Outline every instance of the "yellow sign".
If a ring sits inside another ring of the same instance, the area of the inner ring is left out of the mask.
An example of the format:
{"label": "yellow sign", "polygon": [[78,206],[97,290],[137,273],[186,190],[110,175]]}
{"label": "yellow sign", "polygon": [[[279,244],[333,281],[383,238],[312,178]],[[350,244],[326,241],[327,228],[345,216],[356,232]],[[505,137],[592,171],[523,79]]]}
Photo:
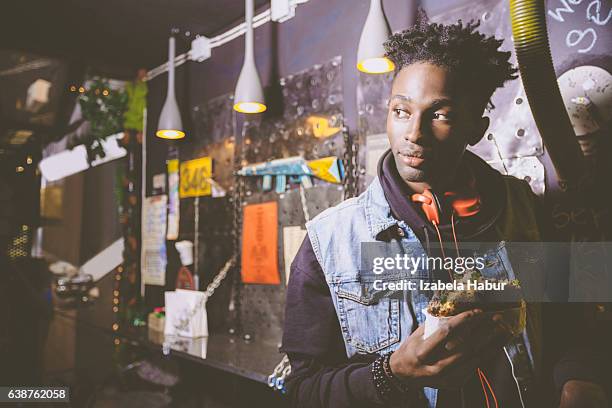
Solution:
{"label": "yellow sign", "polygon": [[210,179],[212,176],[212,160],[210,156],[180,163],[180,185],[179,192],[180,198],[203,196],[211,195],[211,188]]}
{"label": "yellow sign", "polygon": [[329,137],[338,133],[342,129],[339,127],[334,127],[330,126],[330,121],[327,117],[317,116],[311,116],[305,121],[308,125],[312,126],[312,130],[313,134],[316,138],[325,138]]}

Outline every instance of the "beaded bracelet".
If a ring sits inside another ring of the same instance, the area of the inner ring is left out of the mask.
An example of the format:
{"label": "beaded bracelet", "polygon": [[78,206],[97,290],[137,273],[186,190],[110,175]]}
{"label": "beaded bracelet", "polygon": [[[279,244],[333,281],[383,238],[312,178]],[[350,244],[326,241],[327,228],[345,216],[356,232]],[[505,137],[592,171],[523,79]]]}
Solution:
{"label": "beaded bracelet", "polygon": [[373,362],[372,367],[372,373],[374,381],[374,385],[383,401],[390,401],[395,400],[398,391],[394,389],[392,384],[384,369],[384,361],[388,355],[385,355],[378,358]]}

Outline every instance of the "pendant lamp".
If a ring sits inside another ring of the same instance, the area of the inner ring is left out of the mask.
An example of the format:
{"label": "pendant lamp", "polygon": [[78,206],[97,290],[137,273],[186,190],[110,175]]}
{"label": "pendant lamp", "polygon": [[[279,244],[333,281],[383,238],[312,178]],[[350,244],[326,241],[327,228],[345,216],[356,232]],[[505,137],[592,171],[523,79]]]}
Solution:
{"label": "pendant lamp", "polygon": [[390,29],[382,7],[382,0],[371,0],[369,12],[363,27],[359,43],[357,59],[357,67],[359,71],[372,74],[380,74],[389,72],[394,70],[394,63],[385,57],[385,50],[383,45],[390,35]]}
{"label": "pendant lamp", "polygon": [[175,68],[174,64],[175,56],[175,38],[172,34],[169,39],[168,56],[168,83],[167,94],[160,116],[156,136],[166,139],[181,139],[185,137],[185,134],[182,123],[181,116],[175,96]]}
{"label": "pendant lamp", "polygon": [[245,44],[245,53],[243,66],[236,86],[234,98],[234,110],[243,113],[259,113],[263,112],[267,109],[265,102],[263,90],[255,63],[254,52],[254,43],[253,24],[254,4],[253,0],[245,0],[245,19],[246,23]]}

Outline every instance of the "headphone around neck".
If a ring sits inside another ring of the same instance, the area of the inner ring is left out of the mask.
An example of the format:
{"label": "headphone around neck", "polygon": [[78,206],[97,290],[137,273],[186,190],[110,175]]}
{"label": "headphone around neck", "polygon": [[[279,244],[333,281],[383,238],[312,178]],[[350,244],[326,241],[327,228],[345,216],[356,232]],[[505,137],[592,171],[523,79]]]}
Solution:
{"label": "headphone around neck", "polygon": [[455,214],[460,217],[468,217],[476,214],[480,211],[481,201],[475,185],[475,179],[472,172],[469,171],[467,183],[458,191],[447,191],[443,193],[443,199],[440,199],[435,193],[427,188],[422,194],[416,193],[411,196],[412,201],[421,203],[422,209],[428,220],[433,224],[440,225],[440,216],[443,212],[443,204],[447,203]]}

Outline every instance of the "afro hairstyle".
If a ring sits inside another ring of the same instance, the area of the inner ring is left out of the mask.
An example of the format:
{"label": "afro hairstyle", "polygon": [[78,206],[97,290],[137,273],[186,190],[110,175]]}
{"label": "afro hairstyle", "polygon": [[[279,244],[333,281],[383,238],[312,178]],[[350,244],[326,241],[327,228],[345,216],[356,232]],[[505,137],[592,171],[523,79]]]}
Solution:
{"label": "afro hairstyle", "polygon": [[395,65],[396,74],[404,67],[419,62],[427,62],[445,68],[458,77],[468,90],[480,90],[476,94],[478,98],[477,103],[493,108],[490,99],[495,90],[503,86],[505,82],[516,78],[517,69],[513,67],[509,60],[511,53],[498,50],[503,41],[492,37],[488,37],[476,30],[480,22],[470,22],[465,25],[460,19],[456,24],[448,25],[434,23],[430,24],[423,22],[417,23],[414,27],[392,35],[384,44],[386,55]]}

